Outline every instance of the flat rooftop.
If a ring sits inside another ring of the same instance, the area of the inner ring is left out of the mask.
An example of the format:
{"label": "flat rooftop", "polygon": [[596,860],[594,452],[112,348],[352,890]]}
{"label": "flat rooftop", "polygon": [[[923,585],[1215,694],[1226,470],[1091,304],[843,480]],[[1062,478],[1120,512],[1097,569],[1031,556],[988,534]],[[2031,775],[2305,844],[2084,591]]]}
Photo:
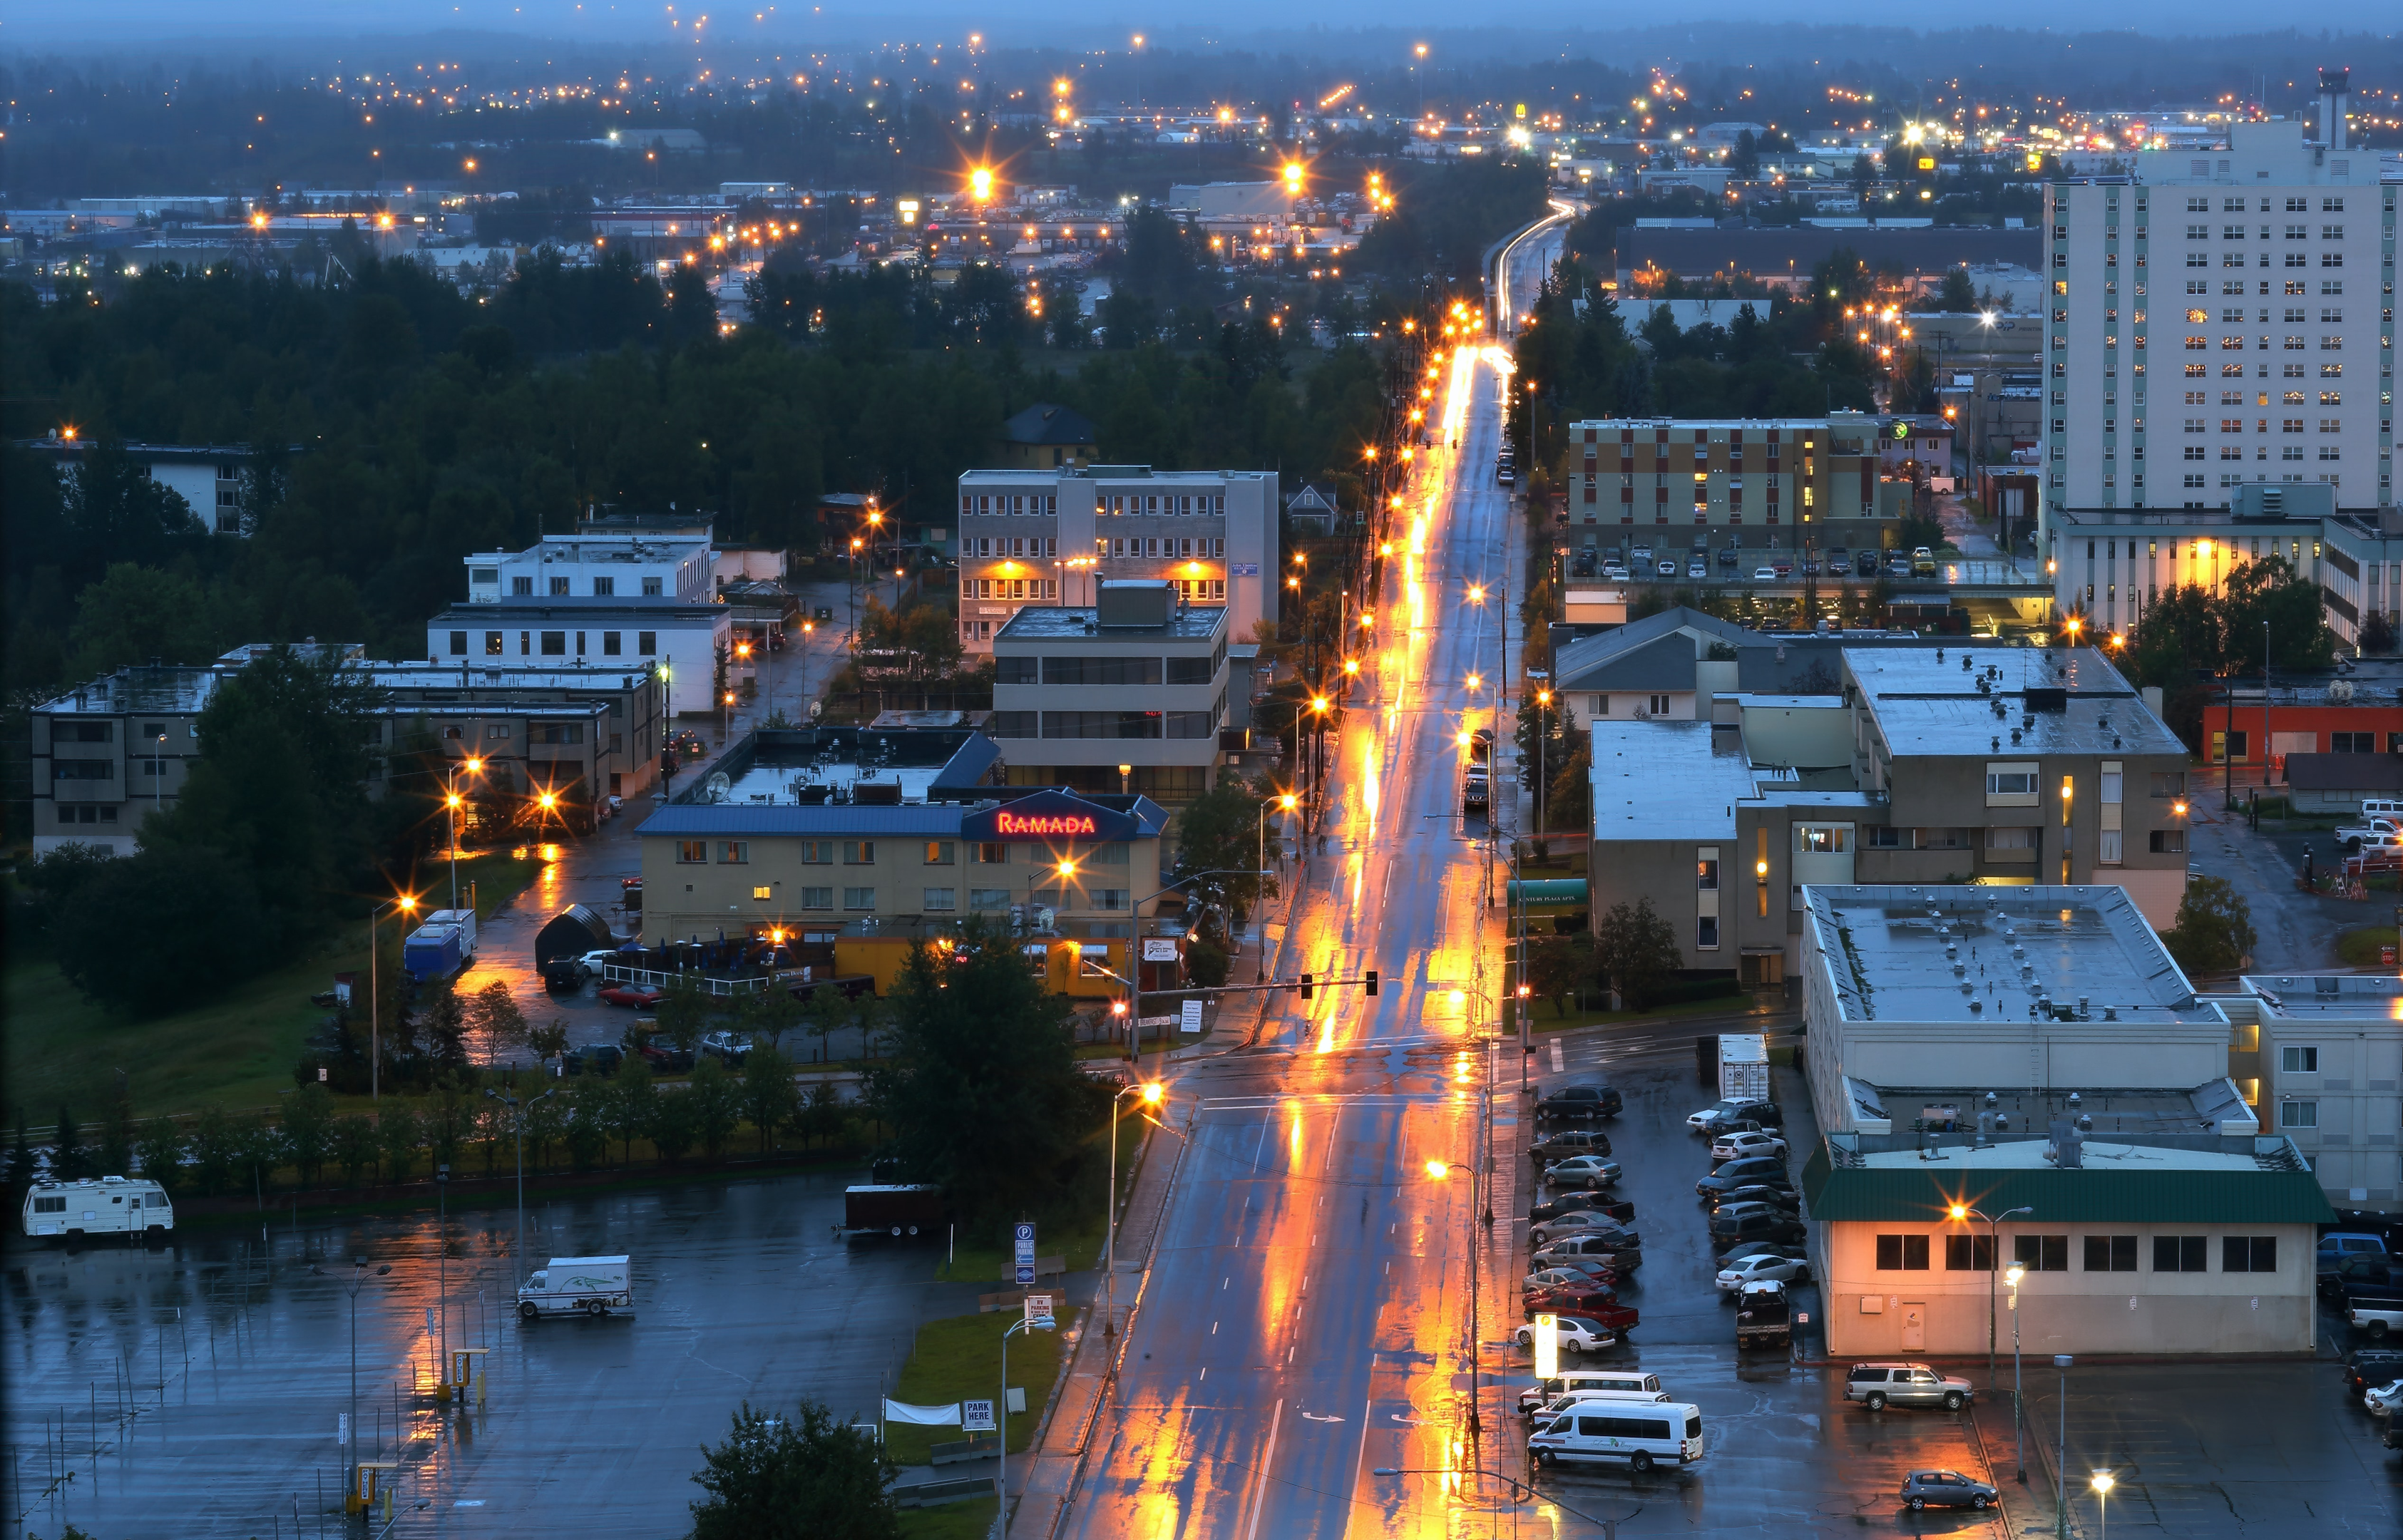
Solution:
{"label": "flat rooftop", "polygon": [[1847,1075],[1843,1087],[1860,1132],[1906,1134],[1929,1128],[1975,1131],[1980,1114],[1993,1114],[1997,1134],[2018,1135],[2047,1131],[2055,1119],[2087,1119],[2090,1135],[2164,1135],[2258,1129],[2258,1121],[2233,1084],[2224,1077],[2189,1089],[2140,1088],[2035,1090],[1993,1087],[1910,1088],[1879,1087]]}
{"label": "flat rooftop", "polygon": [[1595,720],[1590,726],[1593,837],[1598,840],[1735,839],[1735,804],[1757,795],[1753,770],[1733,742],[1715,747],[1710,721],[1653,719],[1643,721]]}
{"label": "flat rooftop", "polygon": [[[2117,1142],[2090,1136],[2083,1141],[2082,1158],[2089,1169],[2117,1169],[2155,1171],[2253,1172],[2265,1169],[2261,1157],[2251,1151],[2180,1147],[2148,1143]],[[2036,1135],[1993,1142],[1982,1147],[1949,1145],[1936,1152],[1939,1158],[1932,1161],[1916,1149],[1862,1151],[1858,1158],[1860,1170],[1905,1170],[1938,1163],[1972,1171],[2024,1171],[2055,1169],[2049,1142],[2041,1131]],[[2272,1139],[2271,1145],[2285,1145],[2284,1139]]]}
{"label": "flat rooftop", "polygon": [[1844,664],[1893,758],[1926,756],[2000,757],[2050,754],[2187,755],[2185,747],[2146,706],[2140,695],[2095,647],[2051,649],[1997,645],[1842,649]]}
{"label": "flat rooftop", "polygon": [[1812,885],[1804,888],[1806,915],[1830,972],[1838,1008],[1847,1020],[2022,1022],[2046,1015],[2097,1020],[2199,1023],[2226,1020],[2218,1006],[2197,999],[2191,986],[2122,887],[2097,886]]}
{"label": "flat rooftop", "polygon": [[1186,606],[1173,609],[1165,625],[1101,625],[1095,607],[1031,605],[1020,610],[995,636],[995,641],[1076,640],[1111,643],[1140,639],[1202,641],[1215,636],[1223,626],[1228,612],[1224,606]]}
{"label": "flat rooftop", "polygon": [[942,728],[828,728],[756,731],[721,762],[729,783],[722,793],[713,794],[706,783],[679,791],[679,802],[770,807],[809,807],[858,802],[864,787],[877,787],[887,805],[964,800],[971,796],[998,753],[992,740],[972,728],[956,727]]}
{"label": "flat rooftop", "polygon": [[147,712],[174,715],[193,715],[204,709],[224,674],[209,667],[133,665],[46,701],[38,710],[47,715],[111,715]]}
{"label": "flat rooftop", "polygon": [[2264,976],[2247,975],[2241,981],[2247,992],[2258,997],[2263,1015],[2299,1020],[2403,1021],[2403,978],[2386,975],[2337,975]]}

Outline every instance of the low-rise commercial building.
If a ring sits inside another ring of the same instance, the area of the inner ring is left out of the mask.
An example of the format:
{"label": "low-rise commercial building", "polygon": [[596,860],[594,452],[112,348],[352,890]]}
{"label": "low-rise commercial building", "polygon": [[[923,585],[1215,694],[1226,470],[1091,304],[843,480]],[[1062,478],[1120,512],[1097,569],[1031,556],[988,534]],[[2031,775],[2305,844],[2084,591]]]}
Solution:
{"label": "low-rise commercial building", "polygon": [[995,637],[994,709],[987,728],[1001,746],[1009,784],[1139,792],[1170,804],[1188,801],[1207,789],[1221,752],[1220,729],[1229,723],[1229,612],[1224,606],[1188,604],[1168,582],[1102,582],[1093,608],[1030,607],[1020,612]]}
{"label": "low-rise commercial building", "polygon": [[969,471],[959,479],[960,639],[970,653],[991,653],[994,636],[1024,607],[1090,604],[1103,580],[1170,582],[1186,603],[1226,606],[1231,633],[1247,638],[1257,621],[1278,617],[1279,480],[1273,472],[1154,471],[1143,465],[1070,465],[1055,468]]}
{"label": "low-rise commercial building", "polygon": [[720,662],[730,660],[734,617],[729,606],[715,603],[643,602],[603,596],[481,602],[450,606],[427,621],[427,659],[452,669],[467,665],[543,669],[573,666],[656,670],[666,715],[712,714],[720,709],[715,686]]}

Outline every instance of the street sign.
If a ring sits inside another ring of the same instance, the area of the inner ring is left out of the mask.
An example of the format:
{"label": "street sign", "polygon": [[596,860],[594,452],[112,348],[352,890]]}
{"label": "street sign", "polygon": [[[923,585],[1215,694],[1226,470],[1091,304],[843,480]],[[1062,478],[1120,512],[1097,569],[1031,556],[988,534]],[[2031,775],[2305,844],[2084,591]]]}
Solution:
{"label": "street sign", "polygon": [[1539,1313],[1535,1317],[1534,1327],[1535,1374],[1540,1380],[1556,1377],[1558,1372],[1558,1316],[1551,1313]]}
{"label": "street sign", "polygon": [[1203,1030],[1202,1014],[1202,1004],[1200,1000],[1188,999],[1181,1003],[1180,1031],[1185,1034],[1199,1034]]}
{"label": "street sign", "polygon": [[350,1414],[346,1412],[338,1413],[338,1447],[348,1449],[350,1442]]}
{"label": "street sign", "polygon": [[1055,1323],[1053,1315],[1053,1296],[1029,1293],[1024,1299],[1024,1317],[1029,1329],[1053,1329]]}
{"label": "street sign", "polygon": [[990,1400],[968,1399],[963,1402],[963,1428],[965,1433],[992,1433],[996,1431],[994,1403]]}
{"label": "street sign", "polygon": [[1021,1286],[1033,1283],[1035,1278],[1035,1226],[1031,1223],[1019,1223],[1015,1228],[1015,1282]]}

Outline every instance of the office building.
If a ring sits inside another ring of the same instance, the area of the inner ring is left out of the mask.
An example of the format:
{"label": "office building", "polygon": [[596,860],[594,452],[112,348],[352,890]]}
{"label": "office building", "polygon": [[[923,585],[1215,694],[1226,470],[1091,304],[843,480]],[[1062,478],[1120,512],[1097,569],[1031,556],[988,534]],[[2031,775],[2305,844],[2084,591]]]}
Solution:
{"label": "office building", "polygon": [[2345,71],[2322,71],[2318,122],[2229,123],[2225,148],[2140,151],[2132,176],[2093,176],[2048,186],[2044,233],[2049,326],[2046,355],[2046,504],[2078,510],[2223,508],[2244,484],[2324,483],[2346,511],[2392,507],[2395,181],[2382,182],[2381,153],[2345,140]]}
{"label": "office building", "polygon": [[604,596],[477,602],[449,607],[427,621],[427,658],[438,666],[546,669],[570,667],[656,669],[664,715],[709,715],[721,711],[715,687],[718,659],[731,658],[734,614],[728,605],[712,601],[688,604],[654,598],[646,602]]}
{"label": "office building", "polygon": [[2393,1212],[2403,1190],[2397,1145],[2403,1110],[2403,979],[2384,974],[2244,977],[2240,994],[2215,998],[2233,1022],[2230,1074],[2266,1128],[2292,1140],[2306,1157],[2323,1192],[2333,1205]]}
{"label": "office building", "polygon": [[1572,422],[1568,515],[1573,531],[1609,542],[1656,546],[1663,554],[1724,547],[1793,550],[1838,546],[1877,548],[1893,545],[1892,527],[1909,508],[1908,486],[1882,479],[1879,418],[1838,412],[1826,418],[1759,420],[1608,419]]}
{"label": "office building", "polygon": [[1092,604],[1098,582],[1115,579],[1168,581],[1186,603],[1225,606],[1230,635],[1248,639],[1256,623],[1278,617],[1279,514],[1277,476],[1255,472],[1156,472],[1146,465],[1063,465],[1057,469],[969,471],[959,481],[959,608],[962,645],[969,653],[991,653],[994,636],[1021,610],[1031,605]]}

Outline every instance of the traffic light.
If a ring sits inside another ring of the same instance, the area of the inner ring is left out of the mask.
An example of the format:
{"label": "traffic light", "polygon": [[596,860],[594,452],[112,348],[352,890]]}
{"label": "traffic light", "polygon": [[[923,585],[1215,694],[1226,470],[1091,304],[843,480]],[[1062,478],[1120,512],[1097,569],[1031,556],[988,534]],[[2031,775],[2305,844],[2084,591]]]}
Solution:
{"label": "traffic light", "polygon": [[1375,970],[1367,970],[1364,976],[1365,991],[1368,997],[1376,997],[1379,992],[1379,973]]}
{"label": "traffic light", "polygon": [[1304,972],[1300,977],[1300,997],[1306,1001],[1313,997],[1313,975]]}

